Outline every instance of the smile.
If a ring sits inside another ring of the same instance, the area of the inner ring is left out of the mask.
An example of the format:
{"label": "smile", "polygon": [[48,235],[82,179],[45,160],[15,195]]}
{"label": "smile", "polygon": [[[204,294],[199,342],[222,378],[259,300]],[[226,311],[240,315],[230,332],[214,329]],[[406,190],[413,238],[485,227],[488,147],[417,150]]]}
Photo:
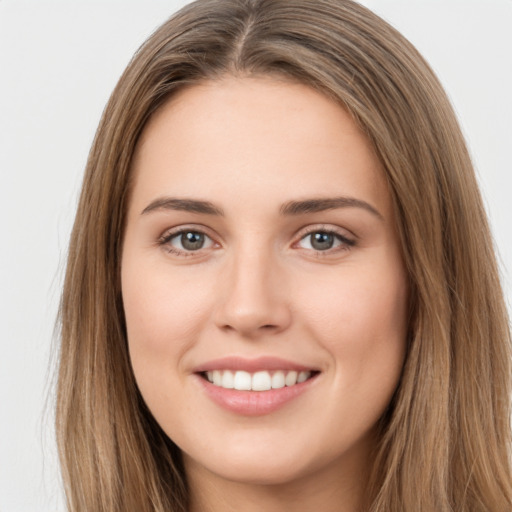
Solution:
{"label": "smile", "polygon": [[216,370],[204,372],[202,375],[211,383],[216,386],[226,389],[232,389],[242,391],[268,391],[272,389],[280,389],[286,387],[291,387],[304,382],[312,377],[312,371],[279,370],[275,371],[259,371],[252,373],[245,371],[237,370]]}
{"label": "smile", "polygon": [[232,413],[247,416],[256,416],[268,414],[276,411],[290,402],[294,402],[298,397],[307,393],[309,389],[315,388],[321,373],[320,369],[298,362],[271,356],[263,356],[256,358],[249,358],[234,356],[228,356],[206,362],[199,365],[192,369],[192,374],[200,388],[209,399],[222,408]]}

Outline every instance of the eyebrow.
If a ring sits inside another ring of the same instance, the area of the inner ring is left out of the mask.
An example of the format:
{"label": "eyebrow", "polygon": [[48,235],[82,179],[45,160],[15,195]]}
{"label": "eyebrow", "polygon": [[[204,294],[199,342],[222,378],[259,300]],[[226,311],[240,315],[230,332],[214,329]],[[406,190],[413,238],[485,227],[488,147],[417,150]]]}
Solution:
{"label": "eyebrow", "polygon": [[143,215],[158,210],[171,210],[184,211],[202,214],[224,216],[223,210],[209,201],[164,197],[162,198],[158,198],[150,203],[140,214]]}
{"label": "eyebrow", "polygon": [[[294,201],[289,201],[283,204],[280,209],[281,215],[288,216],[295,216],[312,213],[341,208],[360,208],[365,210],[372,214],[381,220],[385,219],[377,209],[367,202],[355,198],[342,196],[342,197],[310,199]],[[192,199],[162,197],[154,200],[140,213],[142,215],[159,210],[167,210],[184,211],[201,214],[224,216],[224,211],[219,207],[208,201]]]}
{"label": "eyebrow", "polygon": [[326,198],[310,199],[298,201],[290,201],[284,204],[280,210],[281,214],[286,215],[299,215],[320,212],[333,209],[342,208],[360,208],[365,210],[372,214],[381,220],[384,220],[383,215],[373,206],[365,201],[350,197],[343,197]]}

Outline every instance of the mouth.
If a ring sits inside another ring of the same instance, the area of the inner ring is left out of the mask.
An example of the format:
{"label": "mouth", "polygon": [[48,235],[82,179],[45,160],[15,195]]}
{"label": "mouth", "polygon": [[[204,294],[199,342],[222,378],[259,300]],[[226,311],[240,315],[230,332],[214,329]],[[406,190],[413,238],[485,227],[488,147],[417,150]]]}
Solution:
{"label": "mouth", "polygon": [[256,358],[248,358],[233,356],[229,356],[201,364],[192,370],[201,389],[209,399],[222,408],[232,413],[245,416],[257,416],[269,414],[278,410],[303,395],[309,395],[309,391],[317,387],[319,373],[319,369],[289,360],[271,356],[264,356]]}
{"label": "mouth", "polygon": [[312,370],[303,370],[301,371],[280,369],[271,371],[263,370],[252,372],[230,369],[217,369],[198,373],[202,378],[217,387],[230,390],[245,391],[254,391],[261,392],[288,387],[293,387],[303,383],[315,377],[320,372]]}

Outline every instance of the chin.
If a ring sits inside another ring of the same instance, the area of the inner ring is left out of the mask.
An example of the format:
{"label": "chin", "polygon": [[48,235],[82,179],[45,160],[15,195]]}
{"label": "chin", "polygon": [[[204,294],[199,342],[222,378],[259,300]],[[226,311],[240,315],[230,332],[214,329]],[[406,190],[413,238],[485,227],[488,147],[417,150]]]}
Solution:
{"label": "chin", "polygon": [[266,448],[262,449],[251,449],[254,443],[248,448],[225,447],[221,456],[218,451],[213,457],[211,451],[206,458],[203,454],[194,453],[195,459],[185,454],[185,467],[193,471],[201,468],[221,479],[241,484],[256,485],[284,485],[293,483],[322,472],[322,468],[338,463],[340,459],[332,460],[331,453],[308,453],[307,446],[302,444],[297,447],[286,446],[282,442],[279,447],[272,443],[255,443]]}
{"label": "chin", "polygon": [[223,479],[242,484],[259,485],[283,485],[291,483],[298,480],[304,476],[307,471],[302,467],[275,460],[266,462],[240,461],[233,461],[229,463],[225,461],[220,465],[212,465],[206,468],[212,473]]}

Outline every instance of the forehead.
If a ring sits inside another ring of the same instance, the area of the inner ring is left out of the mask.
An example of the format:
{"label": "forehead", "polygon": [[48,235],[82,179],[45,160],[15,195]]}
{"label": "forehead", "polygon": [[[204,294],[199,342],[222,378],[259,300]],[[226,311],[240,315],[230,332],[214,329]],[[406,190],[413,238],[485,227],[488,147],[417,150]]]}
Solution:
{"label": "forehead", "polygon": [[262,196],[267,202],[304,197],[332,195],[332,187],[337,188],[336,194],[361,195],[388,210],[389,194],[380,164],[366,137],[346,110],[326,96],[305,85],[268,77],[244,78],[227,77],[220,80],[206,82],[182,89],[153,115],[143,132],[136,151],[133,168],[136,196],[149,200],[157,194],[208,196],[218,193],[219,199],[231,197],[250,204],[252,199]]}

